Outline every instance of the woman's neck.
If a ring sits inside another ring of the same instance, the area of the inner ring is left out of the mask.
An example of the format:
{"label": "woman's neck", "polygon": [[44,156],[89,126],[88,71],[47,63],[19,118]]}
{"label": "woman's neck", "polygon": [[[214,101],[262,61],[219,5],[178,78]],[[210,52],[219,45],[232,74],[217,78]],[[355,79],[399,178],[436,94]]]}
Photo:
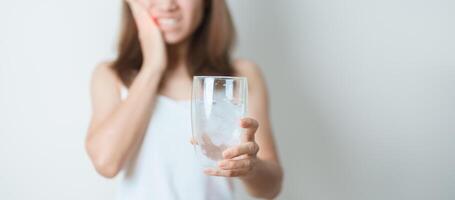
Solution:
{"label": "woman's neck", "polygon": [[187,59],[188,47],[188,43],[176,45],[167,45],[168,61],[168,66],[165,73],[161,83],[159,93],[172,98],[177,99],[188,99],[190,88],[188,88],[191,84],[191,78],[189,75]]}
{"label": "woman's neck", "polygon": [[183,42],[181,43],[167,46],[168,50],[167,49],[168,57],[168,69],[172,70],[176,70],[180,68],[186,68],[187,62],[187,58],[189,45],[188,42]]}

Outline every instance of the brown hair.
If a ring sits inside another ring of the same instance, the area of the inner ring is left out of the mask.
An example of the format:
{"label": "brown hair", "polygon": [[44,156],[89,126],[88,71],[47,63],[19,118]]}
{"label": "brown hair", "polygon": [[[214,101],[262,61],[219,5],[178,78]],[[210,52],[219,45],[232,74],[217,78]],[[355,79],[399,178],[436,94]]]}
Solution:
{"label": "brown hair", "polygon": [[[231,75],[235,73],[231,63],[231,51],[234,45],[235,37],[235,31],[233,23],[226,4],[224,0],[205,0],[205,7],[202,20],[198,27],[189,38],[190,42],[187,61],[188,65],[189,76],[200,75]],[[117,74],[125,86],[129,87],[134,79],[134,75],[139,72],[143,61],[142,53],[140,43],[138,36],[138,30],[130,9],[125,1],[123,4],[121,32],[118,45],[118,54],[111,66]]]}

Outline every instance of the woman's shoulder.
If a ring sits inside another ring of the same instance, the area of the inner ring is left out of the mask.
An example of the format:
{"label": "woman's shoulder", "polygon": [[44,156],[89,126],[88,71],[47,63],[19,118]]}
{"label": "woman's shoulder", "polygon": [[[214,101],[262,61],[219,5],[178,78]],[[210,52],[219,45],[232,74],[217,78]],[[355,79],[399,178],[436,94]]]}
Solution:
{"label": "woman's shoulder", "polygon": [[237,75],[241,76],[245,76],[249,78],[252,77],[261,76],[261,72],[259,67],[257,64],[250,60],[241,58],[242,59],[238,59],[234,60],[233,65]]}
{"label": "woman's shoulder", "polygon": [[111,78],[115,77],[115,74],[113,69],[112,68],[112,61],[103,61],[99,63],[93,68],[92,75],[92,77],[97,78],[106,78],[110,77]]}
{"label": "woman's shoulder", "polygon": [[112,61],[105,61],[98,63],[94,68],[92,72],[91,83],[93,87],[100,86],[104,88],[108,87],[113,88],[119,88],[120,84],[120,81],[115,71],[112,67]]}
{"label": "woman's shoulder", "polygon": [[254,62],[250,60],[246,59],[235,59],[233,63],[234,68],[236,72],[236,76],[242,76],[247,78],[249,87],[252,89],[251,92],[255,92],[263,94],[267,94],[265,79],[259,66]]}
{"label": "woman's shoulder", "polygon": [[263,82],[264,78],[261,70],[259,66],[254,62],[250,60],[246,59],[235,59],[233,63],[234,68],[237,76],[242,76],[248,78],[249,83],[250,82]]}

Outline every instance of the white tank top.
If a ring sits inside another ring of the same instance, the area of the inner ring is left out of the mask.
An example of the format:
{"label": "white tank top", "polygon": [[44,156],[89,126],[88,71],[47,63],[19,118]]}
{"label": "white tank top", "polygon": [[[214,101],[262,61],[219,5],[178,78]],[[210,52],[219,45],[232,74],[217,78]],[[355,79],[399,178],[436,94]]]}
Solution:
{"label": "white tank top", "polygon": [[[233,184],[231,178],[208,176],[203,173],[203,168],[199,166],[194,148],[189,142],[191,135],[191,105],[190,101],[177,101],[164,96],[157,96],[155,107],[141,146],[139,148],[137,154],[130,159],[123,168],[120,174],[117,190],[117,200],[176,200],[180,199],[189,200],[218,200],[233,199]],[[128,90],[123,86],[121,90],[123,100],[127,97]]]}

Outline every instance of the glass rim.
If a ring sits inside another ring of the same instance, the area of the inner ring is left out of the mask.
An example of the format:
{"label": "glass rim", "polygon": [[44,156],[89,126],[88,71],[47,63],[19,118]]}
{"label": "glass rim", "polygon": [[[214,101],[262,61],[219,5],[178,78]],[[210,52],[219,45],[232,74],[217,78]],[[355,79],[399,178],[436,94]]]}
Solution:
{"label": "glass rim", "polygon": [[248,79],[246,77],[236,76],[193,76],[193,79],[203,79],[207,78],[222,79],[229,79],[240,80],[244,80]]}

